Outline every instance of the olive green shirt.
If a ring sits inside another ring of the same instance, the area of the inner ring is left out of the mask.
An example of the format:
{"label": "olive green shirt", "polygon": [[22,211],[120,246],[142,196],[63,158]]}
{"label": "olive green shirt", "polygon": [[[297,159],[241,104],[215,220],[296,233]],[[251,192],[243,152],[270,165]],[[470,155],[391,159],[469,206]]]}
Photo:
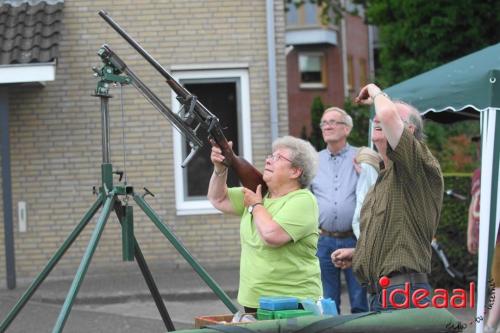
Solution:
{"label": "olive green shirt", "polygon": [[431,242],[436,230],[439,221],[443,195],[443,180],[439,164],[424,143],[417,140],[406,127],[395,150],[388,146],[387,154],[389,162],[385,169],[381,171],[376,183],[367,195],[361,211],[361,232],[353,258],[353,269],[360,283],[365,284],[369,283],[376,284],[381,276],[397,272],[403,273],[412,272],[430,273],[431,263]]}

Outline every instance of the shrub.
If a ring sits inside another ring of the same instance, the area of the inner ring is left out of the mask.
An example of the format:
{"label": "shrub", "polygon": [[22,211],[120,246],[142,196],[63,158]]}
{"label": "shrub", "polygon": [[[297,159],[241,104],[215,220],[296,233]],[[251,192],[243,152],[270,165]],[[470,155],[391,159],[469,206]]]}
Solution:
{"label": "shrub", "polygon": [[[460,201],[449,196],[444,196],[440,222],[437,230],[436,237],[438,241],[442,246],[448,258],[450,265],[460,272],[462,272],[469,276],[477,276],[477,255],[472,255],[467,252],[467,228],[468,208],[470,201],[470,192],[471,174],[444,174],[445,191],[451,188],[457,193],[467,196],[468,200],[464,201]],[[446,272],[443,266],[433,252],[432,267],[430,278],[431,285],[435,288],[443,288],[450,289],[459,287],[463,287],[468,283],[454,279]]]}

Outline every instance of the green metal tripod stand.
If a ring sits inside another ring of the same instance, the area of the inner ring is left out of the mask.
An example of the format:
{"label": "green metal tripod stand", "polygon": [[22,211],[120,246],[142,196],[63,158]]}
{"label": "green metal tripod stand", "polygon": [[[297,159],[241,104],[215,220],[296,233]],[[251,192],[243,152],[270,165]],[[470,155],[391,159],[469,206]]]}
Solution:
{"label": "green metal tripod stand", "polygon": [[106,223],[112,210],[114,210],[122,227],[122,251],[124,261],[131,261],[136,260],[168,332],[175,331],[174,326],[136,239],[133,230],[133,207],[128,204],[128,200],[122,201],[120,197],[132,197],[137,204],[162,233],[227,307],[233,313],[239,311],[229,297],[181,243],[174,234],[144,199],[141,195],[135,193],[132,186],[113,186],[113,169],[110,160],[109,119],[108,102],[110,97],[109,92],[109,86],[114,83],[123,84],[132,83],[128,76],[119,76],[120,72],[111,64],[106,64],[98,70],[94,69],[100,80],[95,91],[95,96],[100,98],[101,106],[102,146],[102,157],[101,172],[102,184],[99,189],[97,199],[87,212],[79,223],[37,276],[13,307],[4,320],[0,324],[0,333],[6,330],[21,310],[96,213],[102,207],[101,212],[66,298],[53,329],[53,333],[62,332],[78,292],[80,288]]}

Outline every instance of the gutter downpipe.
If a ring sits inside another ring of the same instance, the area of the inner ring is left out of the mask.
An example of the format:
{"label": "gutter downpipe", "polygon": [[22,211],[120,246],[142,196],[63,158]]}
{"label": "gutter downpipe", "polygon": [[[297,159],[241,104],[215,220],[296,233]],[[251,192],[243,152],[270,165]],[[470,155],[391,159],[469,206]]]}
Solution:
{"label": "gutter downpipe", "polygon": [[271,137],[271,142],[278,138],[278,113],[277,90],[277,86],[276,79],[277,81],[276,68],[276,54],[275,33],[274,10],[274,0],[266,0],[266,14],[267,36],[268,62],[268,72],[270,107]]}
{"label": "gutter downpipe", "polygon": [[0,88],[0,134],[2,181],[3,205],[3,219],[4,227],[6,272],[7,288],[13,290],[16,286],[15,257],[14,238],[13,223],[12,200],[11,172],[10,163],[9,122],[9,113],[8,94],[6,90]]}
{"label": "gutter downpipe", "polygon": [[[348,84],[348,70],[349,70],[347,66],[347,50],[346,29],[346,21],[345,17],[346,13],[342,16],[341,23],[341,33],[342,45],[341,43],[342,51],[342,60],[344,88],[344,96],[345,98],[349,97]],[[345,9],[345,0],[342,0],[341,4]]]}

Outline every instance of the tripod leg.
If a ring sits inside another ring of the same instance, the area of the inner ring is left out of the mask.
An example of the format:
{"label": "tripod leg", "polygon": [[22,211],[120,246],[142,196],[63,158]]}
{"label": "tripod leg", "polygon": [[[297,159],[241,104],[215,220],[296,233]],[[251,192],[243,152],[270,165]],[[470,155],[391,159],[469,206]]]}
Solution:
{"label": "tripod leg", "polygon": [[74,300],[83,280],[98,242],[110,213],[113,204],[116,198],[115,191],[111,191],[104,202],[103,209],[100,215],[95,228],[76,274],[57,320],[52,333],[61,332],[63,328],[73,304]]}
{"label": "tripod leg", "polygon": [[168,331],[176,331],[173,323],[166,308],[162,298],[151,273],[143,256],[139,246],[136,239],[134,243],[135,251],[135,257],[153,298],[164,323]]}
{"label": "tripod leg", "polygon": [[4,320],[0,325],[0,332],[4,332],[29,300],[40,285],[49,274],[82,231],[98,210],[102,204],[103,195],[101,193],[98,198],[91,208],[89,209],[80,222],[57,251],[51,258],[43,269],[20,298]]}
{"label": "tripod leg", "polygon": [[226,293],[222,289],[212,278],[181,243],[169,228],[163,223],[159,217],[142,197],[134,193],[134,199],[141,208],[157,227],[172,244],[176,249],[186,260],[198,274],[213,291],[232,313],[238,312],[238,308],[234,304]]}
{"label": "tripod leg", "polygon": [[[167,310],[151,273],[135,236],[132,235],[132,241],[134,249],[134,255],[142,274],[149,289],[160,314],[167,330],[168,331],[175,331],[175,328]],[[124,223],[127,223],[127,218],[129,223],[132,224],[132,206],[122,206],[120,202],[115,202],[115,211],[120,223],[124,228]],[[126,214],[129,209],[130,213]]]}

